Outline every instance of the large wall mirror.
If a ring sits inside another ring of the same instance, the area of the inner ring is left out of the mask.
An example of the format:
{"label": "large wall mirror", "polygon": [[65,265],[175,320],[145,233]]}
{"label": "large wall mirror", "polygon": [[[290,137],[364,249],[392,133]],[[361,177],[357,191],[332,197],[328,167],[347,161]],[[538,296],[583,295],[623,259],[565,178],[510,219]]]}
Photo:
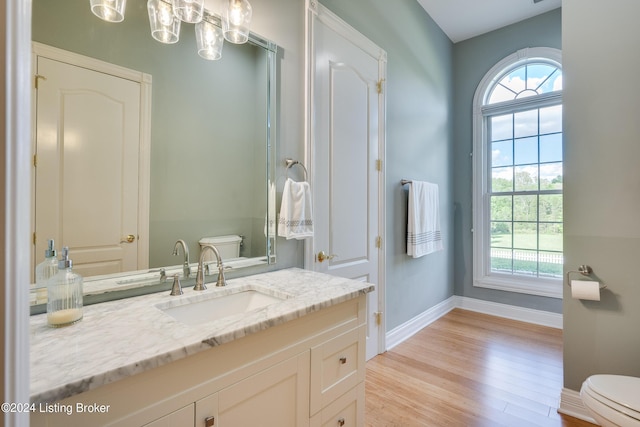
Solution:
{"label": "large wall mirror", "polygon": [[[173,256],[174,245],[179,238],[186,242],[193,263],[198,262],[201,238],[220,236],[242,236],[236,263],[229,261],[231,268],[275,262],[275,192],[273,188],[276,102],[275,97],[276,46],[253,34],[249,43],[241,45],[225,43],[220,61],[206,61],[197,55],[194,25],[182,23],[179,43],[168,45],[160,43],[151,38],[146,1],[128,1],[125,20],[117,24],[104,22],[93,15],[86,0],[67,0],[60,2],[33,0],[33,42],[71,52],[151,75],[148,192],[137,197],[148,197],[148,235],[120,231],[123,242],[130,233],[136,244],[146,245],[148,262],[130,269],[138,272],[183,264],[183,252]],[[72,257],[83,258],[82,247],[76,247],[70,229],[100,229],[103,225],[92,220],[91,209],[66,220],[64,231],[56,237],[56,247],[70,246]],[[66,178],[64,191],[78,188],[89,193],[98,193],[100,202],[92,202],[94,211],[115,198],[110,194],[99,194],[105,187],[87,188],[89,179],[74,180],[72,175]],[[34,253],[34,265],[42,260],[47,239],[54,237],[39,232],[36,226],[37,243]],[[106,267],[91,270],[91,266],[76,269],[84,276],[102,275],[115,272]],[[48,190],[42,179],[36,176],[34,203]],[[34,211],[46,217],[47,198]],[[105,171],[110,167],[109,155],[103,155]],[[43,163],[38,154],[38,169]]]}

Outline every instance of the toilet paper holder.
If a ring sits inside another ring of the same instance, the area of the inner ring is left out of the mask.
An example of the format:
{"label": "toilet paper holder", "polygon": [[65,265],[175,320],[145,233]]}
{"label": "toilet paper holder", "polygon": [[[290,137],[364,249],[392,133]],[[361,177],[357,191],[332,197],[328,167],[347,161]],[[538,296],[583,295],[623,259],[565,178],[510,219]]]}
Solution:
{"label": "toilet paper holder", "polygon": [[[580,265],[577,270],[569,271],[566,273],[567,279],[567,285],[571,287],[571,283],[570,276],[573,273],[577,273],[587,277],[591,276],[593,272],[593,269],[588,265]],[[600,283],[600,288],[601,290],[606,288],[606,285],[599,281]]]}

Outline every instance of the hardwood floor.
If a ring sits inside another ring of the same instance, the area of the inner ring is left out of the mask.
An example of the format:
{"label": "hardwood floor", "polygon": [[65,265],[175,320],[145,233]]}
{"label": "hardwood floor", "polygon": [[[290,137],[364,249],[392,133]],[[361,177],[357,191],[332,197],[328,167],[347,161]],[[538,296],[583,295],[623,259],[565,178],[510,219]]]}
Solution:
{"label": "hardwood floor", "polygon": [[365,425],[379,427],[395,426],[508,427],[593,427],[594,424],[556,413],[563,381],[562,354],[562,330],[534,325],[459,309],[455,309],[390,351],[367,362]]}

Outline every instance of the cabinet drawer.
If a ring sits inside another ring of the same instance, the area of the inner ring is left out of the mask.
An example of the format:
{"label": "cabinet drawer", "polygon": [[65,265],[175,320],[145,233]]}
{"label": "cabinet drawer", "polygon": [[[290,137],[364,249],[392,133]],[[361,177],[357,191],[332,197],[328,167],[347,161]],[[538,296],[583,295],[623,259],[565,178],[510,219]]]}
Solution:
{"label": "cabinet drawer", "polygon": [[365,376],[365,350],[366,332],[365,325],[338,336],[311,349],[310,406],[310,415],[312,415],[363,381]]}
{"label": "cabinet drawer", "polygon": [[310,427],[355,427],[364,425],[365,401],[365,385],[363,381],[362,383],[347,392],[311,418]]}

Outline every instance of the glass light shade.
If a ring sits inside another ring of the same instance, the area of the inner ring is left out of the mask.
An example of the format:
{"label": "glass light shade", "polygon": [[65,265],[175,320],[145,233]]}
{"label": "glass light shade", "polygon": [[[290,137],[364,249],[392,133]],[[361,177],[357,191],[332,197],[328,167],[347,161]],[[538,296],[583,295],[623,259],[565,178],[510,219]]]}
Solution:
{"label": "glass light shade", "polygon": [[248,41],[249,31],[252,15],[252,8],[247,0],[228,0],[227,4],[222,15],[222,28],[225,39],[232,43],[241,44]]}
{"label": "glass light shade", "polygon": [[174,16],[172,3],[161,0],[148,0],[147,6],[152,37],[156,40],[163,43],[170,44],[176,43],[179,39],[180,23],[182,22]]}
{"label": "glass light shade", "polygon": [[126,0],[90,0],[90,5],[92,13],[101,19],[108,22],[120,22],[124,20],[124,16],[126,4]]}
{"label": "glass light shade", "polygon": [[173,10],[176,17],[182,21],[188,23],[197,23],[201,21],[203,17],[204,0],[173,0]]}
{"label": "glass light shade", "polygon": [[221,56],[224,39],[221,28],[204,19],[195,25],[196,38],[199,57],[209,60],[217,60],[221,58]]}

